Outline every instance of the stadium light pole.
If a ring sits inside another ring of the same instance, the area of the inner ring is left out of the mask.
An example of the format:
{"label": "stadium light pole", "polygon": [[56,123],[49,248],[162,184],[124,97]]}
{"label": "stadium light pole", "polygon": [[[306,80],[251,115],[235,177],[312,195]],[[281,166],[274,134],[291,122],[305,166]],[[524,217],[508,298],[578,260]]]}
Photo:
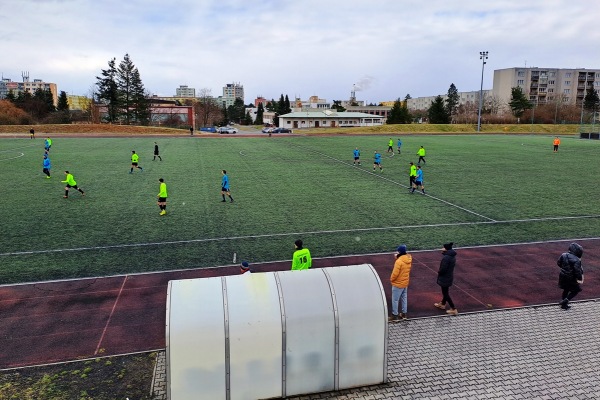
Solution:
{"label": "stadium light pole", "polygon": [[480,58],[482,61],[482,71],[481,78],[480,95],[479,102],[478,119],[478,123],[477,132],[480,132],[481,126],[481,117],[483,98],[482,94],[483,88],[484,66],[485,68],[486,61],[488,58],[488,51],[482,51],[484,52],[480,52]]}

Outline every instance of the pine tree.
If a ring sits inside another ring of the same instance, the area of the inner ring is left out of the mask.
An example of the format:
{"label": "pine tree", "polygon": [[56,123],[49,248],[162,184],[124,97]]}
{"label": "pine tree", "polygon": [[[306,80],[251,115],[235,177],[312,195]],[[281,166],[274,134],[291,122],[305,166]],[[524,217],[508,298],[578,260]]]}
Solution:
{"label": "pine tree", "polygon": [[451,117],[455,116],[457,113],[460,97],[457,89],[453,82],[449,88],[447,93],[446,104],[446,110],[447,114]]}
{"label": "pine tree", "polygon": [[286,110],[285,100],[283,94],[282,95],[281,93],[280,98],[277,104],[277,113],[280,115],[285,114],[287,109]]}
{"label": "pine tree", "polygon": [[133,118],[134,122],[141,125],[148,125],[150,121],[150,104],[148,99],[149,97],[144,88],[138,69],[134,68],[132,76],[132,86],[133,90],[132,94]]}
{"label": "pine tree", "polygon": [[263,102],[259,103],[255,121],[254,124],[257,125],[263,125],[264,123],[264,118],[263,120],[264,114],[264,109],[262,103]]}
{"label": "pine tree", "polygon": [[533,107],[532,103],[528,100],[523,92],[521,87],[517,86],[511,88],[511,99],[509,105],[511,109],[513,114],[516,118],[520,118],[524,114],[525,110],[531,109]]}
{"label": "pine tree", "polygon": [[106,120],[111,123],[118,121],[119,114],[120,100],[119,92],[117,82],[117,78],[116,59],[114,58],[108,62],[108,69],[102,70],[101,77],[96,76],[98,91],[96,94],[97,101],[107,106],[107,113]]}
{"label": "pine tree", "polygon": [[444,104],[444,100],[443,100],[442,96],[438,95],[431,104],[430,108],[428,109],[428,113],[429,123],[438,124],[448,124],[450,121],[450,117]]}
{"label": "pine tree", "polygon": [[588,90],[584,98],[584,108],[589,111],[596,111],[598,108],[600,104],[600,98],[596,89],[592,88],[591,90]]}
{"label": "pine tree", "polygon": [[286,108],[281,112],[284,114],[290,113],[291,111],[290,103],[287,93],[285,96],[284,104],[284,108]]}
{"label": "pine tree", "polygon": [[65,91],[61,91],[58,99],[57,110],[60,111],[69,111],[68,97]]}
{"label": "pine tree", "polygon": [[60,123],[71,123],[71,116],[69,111],[69,107],[67,95],[65,91],[61,91],[58,100],[57,109],[58,119]]}
{"label": "pine tree", "polygon": [[123,118],[125,123],[129,125],[133,118],[134,100],[134,88],[133,84],[135,67],[128,54],[125,54],[124,58],[120,63],[117,70],[116,79],[118,91],[120,110],[120,114]]}

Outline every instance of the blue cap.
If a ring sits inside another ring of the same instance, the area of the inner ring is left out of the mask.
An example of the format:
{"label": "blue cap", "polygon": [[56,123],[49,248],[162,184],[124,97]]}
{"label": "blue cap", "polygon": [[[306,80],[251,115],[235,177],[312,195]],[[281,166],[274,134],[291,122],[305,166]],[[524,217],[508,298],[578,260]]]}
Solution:
{"label": "blue cap", "polygon": [[406,254],[407,253],[407,249],[406,245],[401,245],[397,247],[397,252],[402,255]]}
{"label": "blue cap", "polygon": [[249,268],[249,263],[246,261],[242,261],[241,266],[242,269],[248,270]]}

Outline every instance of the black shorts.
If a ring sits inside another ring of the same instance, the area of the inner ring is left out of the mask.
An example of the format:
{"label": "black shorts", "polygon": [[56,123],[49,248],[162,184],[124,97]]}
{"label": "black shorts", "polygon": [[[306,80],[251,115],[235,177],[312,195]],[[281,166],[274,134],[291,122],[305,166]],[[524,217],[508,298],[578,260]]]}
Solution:
{"label": "black shorts", "polygon": [[131,165],[135,167],[139,166],[138,165],[138,163],[136,162],[132,162],[132,164]]}
{"label": "black shorts", "polygon": [[158,200],[159,204],[161,202],[166,202],[167,200],[167,198],[165,197],[159,197]]}
{"label": "black shorts", "polygon": [[229,192],[229,188],[221,187],[221,191],[224,192]]}
{"label": "black shorts", "polygon": [[423,185],[422,181],[416,180],[414,182],[416,186],[423,186]]}
{"label": "black shorts", "polygon": [[355,162],[357,159],[358,161],[360,157],[354,157]]}
{"label": "black shorts", "polygon": [[155,156],[159,155],[159,153],[160,152],[156,151],[154,153]]}
{"label": "black shorts", "polygon": [[378,162],[374,162],[374,165],[379,165],[382,163]]}
{"label": "black shorts", "polygon": [[67,188],[71,188],[78,189],[78,186],[76,185],[72,186],[68,184],[66,186]]}

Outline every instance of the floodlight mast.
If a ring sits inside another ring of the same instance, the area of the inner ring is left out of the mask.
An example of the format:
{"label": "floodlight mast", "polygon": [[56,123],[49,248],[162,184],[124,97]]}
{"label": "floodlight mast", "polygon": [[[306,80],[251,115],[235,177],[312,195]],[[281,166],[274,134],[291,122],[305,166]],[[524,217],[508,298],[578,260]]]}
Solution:
{"label": "floodlight mast", "polygon": [[478,123],[477,132],[480,132],[481,128],[481,117],[483,101],[483,84],[484,70],[486,62],[488,58],[488,51],[484,51],[480,52],[480,58],[482,61],[482,67],[481,82],[480,91],[479,102],[478,119]]}

